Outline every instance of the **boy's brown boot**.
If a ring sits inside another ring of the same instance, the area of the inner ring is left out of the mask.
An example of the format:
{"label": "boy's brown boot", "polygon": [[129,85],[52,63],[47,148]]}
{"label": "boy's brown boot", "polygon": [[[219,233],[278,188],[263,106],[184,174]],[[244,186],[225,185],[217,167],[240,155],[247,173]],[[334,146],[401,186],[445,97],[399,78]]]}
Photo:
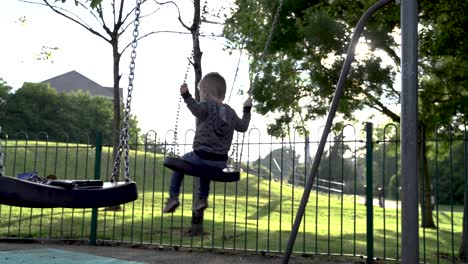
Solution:
{"label": "boy's brown boot", "polygon": [[197,211],[201,211],[205,210],[208,206],[207,198],[199,198],[196,202],[194,206],[194,210]]}
{"label": "boy's brown boot", "polygon": [[174,212],[177,207],[178,207],[180,203],[178,197],[176,196],[172,197],[170,197],[167,201],[165,206],[163,210],[164,213],[170,213]]}

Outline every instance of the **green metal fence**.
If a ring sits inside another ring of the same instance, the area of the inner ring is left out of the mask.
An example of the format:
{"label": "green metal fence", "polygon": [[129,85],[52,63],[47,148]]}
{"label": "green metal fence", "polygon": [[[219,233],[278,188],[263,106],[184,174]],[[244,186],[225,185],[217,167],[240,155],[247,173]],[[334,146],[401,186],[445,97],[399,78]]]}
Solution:
{"label": "green metal fence", "polygon": [[[138,182],[139,196],[137,201],[114,208],[84,209],[33,209],[0,205],[0,239],[78,240],[93,244],[106,243],[119,243],[144,244],[266,252],[283,252],[313,159],[310,155],[319,143],[313,137],[319,138],[320,130],[314,133],[301,128],[282,138],[269,137],[255,129],[246,134],[245,143],[235,142],[232,160],[240,160],[242,164],[241,180],[236,183],[211,183],[209,206],[204,215],[204,235],[190,236],[191,210],[194,182],[192,177],[185,177],[181,205],[174,214],[162,214],[162,208],[166,200],[171,171],[162,166],[162,161],[173,146],[158,138],[154,130],[133,141],[130,160],[132,180]],[[401,259],[401,203],[399,167],[399,127],[391,124],[384,127],[368,128],[362,131],[350,125],[330,135],[294,249],[294,253],[359,256],[397,260]],[[466,126],[456,128],[442,123],[427,139],[421,136],[421,152],[427,153],[420,158],[420,204],[420,261],[427,263],[453,263],[457,261],[462,239],[463,215],[467,186],[467,145]],[[6,174],[13,177],[22,172],[35,171],[44,176],[52,174],[61,179],[109,179],[113,168],[112,150],[109,146],[110,137],[105,135],[101,152],[94,137],[81,135],[78,140],[65,135],[51,140],[45,133],[33,134],[20,133],[11,135],[3,133],[1,137]],[[187,131],[184,144],[177,146],[182,153],[190,150],[193,131]]]}

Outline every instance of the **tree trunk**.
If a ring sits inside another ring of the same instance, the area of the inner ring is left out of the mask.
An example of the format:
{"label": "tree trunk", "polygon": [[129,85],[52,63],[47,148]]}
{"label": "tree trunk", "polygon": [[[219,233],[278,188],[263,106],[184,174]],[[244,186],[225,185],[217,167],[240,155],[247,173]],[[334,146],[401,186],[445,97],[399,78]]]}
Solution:
{"label": "tree trunk", "polygon": [[[191,32],[193,44],[193,64],[195,75],[195,98],[198,102],[200,99],[199,92],[197,87],[202,78],[202,69],[201,65],[202,53],[200,48],[199,37],[199,31],[200,21],[201,15],[200,0],[194,0],[194,16],[193,23],[191,28]],[[204,213],[192,210],[192,221],[191,219],[192,226],[190,231],[192,236],[203,235],[203,225]],[[198,203],[198,196],[197,191],[200,185],[198,176],[196,177],[194,186],[193,197],[193,202],[194,204]]]}
{"label": "tree trunk", "polygon": [[201,62],[203,53],[201,51],[199,39],[200,16],[201,16],[200,0],[194,0],[194,7],[195,9],[193,23],[191,30],[193,45],[193,64],[195,75],[195,98],[198,102],[200,98],[198,88],[197,90],[198,85],[202,78],[202,71]]}
{"label": "tree trunk", "polygon": [[[120,123],[121,119],[121,104],[122,100],[120,96],[120,79],[119,68],[121,55],[118,50],[118,36],[113,37],[111,42],[113,53],[113,95],[114,117],[113,123],[112,144],[113,149],[112,154],[113,160],[114,162],[117,155],[120,138],[121,127]],[[122,206],[116,205],[105,208],[106,210],[113,211],[120,211]],[[118,181],[120,173],[120,167],[116,171],[115,180]]]}
{"label": "tree trunk", "polygon": [[[121,127],[120,123],[121,119],[121,110],[120,85],[119,65],[120,63],[120,55],[118,51],[118,42],[117,38],[112,40],[113,60],[113,100],[114,112],[113,127],[112,140],[113,154],[112,156],[114,161],[117,154],[120,138]],[[119,177],[119,169],[116,176],[118,180]]]}
{"label": "tree trunk", "polygon": [[422,212],[421,223],[421,227],[428,228],[435,228],[436,226],[433,220],[432,213],[432,199],[431,184],[430,177],[428,171],[427,157],[426,148],[426,139],[424,126],[422,123],[420,126],[421,131],[420,132],[419,155],[419,164],[420,168],[419,173],[419,200]]}

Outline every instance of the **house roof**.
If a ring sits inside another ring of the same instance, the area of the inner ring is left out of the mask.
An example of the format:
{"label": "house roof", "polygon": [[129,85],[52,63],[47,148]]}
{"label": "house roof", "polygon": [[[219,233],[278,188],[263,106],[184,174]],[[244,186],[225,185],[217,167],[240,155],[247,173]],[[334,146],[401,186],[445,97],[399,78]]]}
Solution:
{"label": "house roof", "polygon": [[[71,71],[66,73],[52,78],[41,82],[42,83],[47,83],[58,92],[72,92],[78,90],[88,91],[92,96],[101,96],[113,99],[113,87],[106,87],[102,86],[81,74],[76,71]],[[121,87],[120,89],[121,101],[123,91]]]}

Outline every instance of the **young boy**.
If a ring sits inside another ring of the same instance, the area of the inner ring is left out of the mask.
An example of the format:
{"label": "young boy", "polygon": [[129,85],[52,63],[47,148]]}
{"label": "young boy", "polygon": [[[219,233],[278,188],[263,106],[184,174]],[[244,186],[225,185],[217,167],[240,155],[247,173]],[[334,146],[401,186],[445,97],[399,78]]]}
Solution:
{"label": "young boy", "polygon": [[[232,141],[234,130],[241,132],[247,131],[251,116],[252,99],[245,100],[242,118],[239,118],[234,110],[228,105],[223,103],[226,91],[226,83],[224,78],[219,73],[213,72],[205,75],[199,84],[200,100],[200,104],[192,97],[185,83],[181,85],[180,92],[188,108],[197,119],[195,135],[193,143],[193,151],[186,154],[181,158],[195,165],[206,165],[223,169],[227,166],[228,154]],[[169,191],[170,196],[162,212],[168,213],[172,212],[178,207],[180,203],[178,198],[184,174],[175,171],[172,176]],[[194,210],[201,211],[208,207],[207,198],[208,198],[210,181],[200,177],[200,181],[198,193],[198,203],[194,205]]]}

